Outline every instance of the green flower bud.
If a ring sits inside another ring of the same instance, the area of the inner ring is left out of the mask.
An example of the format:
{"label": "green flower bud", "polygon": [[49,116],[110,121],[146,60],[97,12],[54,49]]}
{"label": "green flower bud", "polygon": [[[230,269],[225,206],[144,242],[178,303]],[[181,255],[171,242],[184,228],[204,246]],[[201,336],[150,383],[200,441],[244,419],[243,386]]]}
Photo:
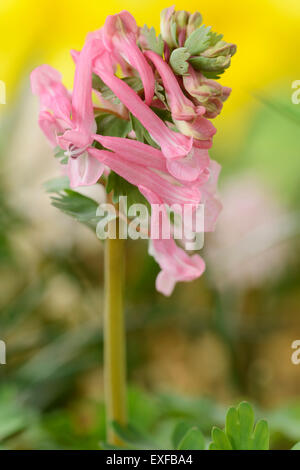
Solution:
{"label": "green flower bud", "polygon": [[202,16],[199,12],[195,12],[189,16],[189,18],[187,26],[187,37],[189,37],[192,32],[199,28],[202,22]]}
{"label": "green flower bud", "polygon": [[161,12],[161,26],[160,24],[161,34],[163,39],[168,45],[172,49],[178,47],[182,47],[187,36],[197,28],[199,27],[202,21],[202,17],[200,13],[196,13],[190,14],[189,12],[182,10],[175,12],[173,7],[165,9]]}
{"label": "green flower bud", "polygon": [[174,20],[178,27],[182,29],[186,27],[188,23],[189,17],[189,13],[183,10],[179,11],[174,13]]}

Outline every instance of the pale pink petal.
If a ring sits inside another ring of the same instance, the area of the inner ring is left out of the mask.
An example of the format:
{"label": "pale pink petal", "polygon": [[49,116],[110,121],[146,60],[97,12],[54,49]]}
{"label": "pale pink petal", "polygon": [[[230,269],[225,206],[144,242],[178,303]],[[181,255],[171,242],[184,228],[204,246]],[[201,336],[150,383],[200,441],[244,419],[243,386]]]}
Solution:
{"label": "pale pink petal", "polygon": [[100,40],[92,40],[87,42],[86,42],[77,60],[75,73],[73,93],[72,96],[72,121],[75,129],[86,136],[87,144],[90,140],[90,135],[95,132],[96,128],[92,99],[92,62],[100,48],[101,44]]}
{"label": "pale pink petal", "polygon": [[69,92],[66,89],[61,82],[61,74],[55,69],[47,65],[42,65],[33,70],[30,77],[32,90],[33,94],[39,97],[40,101],[40,111],[51,111],[54,113],[55,117],[63,120],[68,124],[70,124],[71,112],[71,100]]}
{"label": "pale pink petal", "polygon": [[160,271],[156,278],[155,284],[156,288],[156,290],[166,296],[170,296],[172,293],[175,287],[177,281],[176,280],[168,271],[162,271],[164,270]]}
{"label": "pale pink petal", "polygon": [[[188,256],[183,249],[177,246],[173,238],[167,239],[153,239],[151,240],[149,252],[154,258],[162,269],[162,273],[159,274],[156,283],[156,289],[166,295],[170,295],[174,288],[176,282],[185,281],[185,282],[193,280],[201,276],[205,269],[205,264],[202,258],[198,255]],[[139,187],[140,190],[152,205],[161,203],[160,197],[152,191],[144,187]],[[153,233],[154,224],[159,224],[160,220],[153,220],[153,214],[151,220],[151,233]],[[157,228],[154,232],[157,233]]]}
{"label": "pale pink petal", "polygon": [[193,137],[195,140],[206,141],[211,141],[212,137],[216,133],[216,129],[210,121],[205,118],[201,116],[197,116],[193,121],[174,120],[180,132],[182,132],[184,135]]}
{"label": "pale pink petal", "polygon": [[201,174],[205,168],[209,166],[210,159],[207,150],[200,149],[193,147],[189,155],[182,159],[175,160],[171,160],[167,161],[167,168],[172,176],[179,180],[192,182],[198,179]]}
{"label": "pale pink petal", "polygon": [[104,165],[86,152],[75,158],[69,158],[68,163],[68,175],[70,180],[70,184],[71,188],[75,188],[79,186],[86,186],[95,184],[101,176],[104,170]]}
{"label": "pale pink petal", "polygon": [[56,147],[58,143],[57,140],[57,133],[61,133],[65,130],[64,129],[57,119],[50,113],[47,111],[41,111],[39,114],[38,122],[41,129],[53,147]]}

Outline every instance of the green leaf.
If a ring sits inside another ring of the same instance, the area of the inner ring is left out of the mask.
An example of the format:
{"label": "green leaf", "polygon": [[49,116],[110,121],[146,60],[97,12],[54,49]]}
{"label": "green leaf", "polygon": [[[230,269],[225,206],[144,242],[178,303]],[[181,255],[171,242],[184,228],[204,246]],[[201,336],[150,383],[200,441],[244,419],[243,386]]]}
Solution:
{"label": "green leaf", "polygon": [[291,450],[300,450],[300,442],[299,442],[293,446]]}
{"label": "green leaf", "polygon": [[171,52],[170,60],[169,62],[174,72],[180,75],[183,75],[187,73],[189,64],[187,62],[191,55],[187,49],[188,48],[182,47],[180,48],[174,49],[172,53]]}
{"label": "green leaf", "polygon": [[188,51],[192,55],[198,55],[204,51],[210,46],[212,38],[211,32],[211,27],[209,26],[207,27],[203,24],[190,35],[185,42],[184,46]]}
{"label": "green leaf", "polygon": [[225,432],[221,430],[221,429],[217,427],[213,427],[212,432],[212,437],[216,450],[232,450],[232,447],[230,442]]}
{"label": "green leaf", "polygon": [[52,205],[90,228],[95,231],[99,219],[96,215],[96,211],[98,207],[98,203],[92,199],[70,189],[65,189],[63,193],[59,194],[56,196],[51,197]]}
{"label": "green leaf", "polygon": [[169,110],[165,109],[158,108],[153,106],[151,108],[155,114],[156,114],[164,121],[173,122],[171,113]]}
{"label": "green leaf", "polygon": [[242,402],[238,407],[238,411],[240,427],[240,448],[246,450],[251,450],[252,445],[250,440],[253,429],[254,423],[254,412],[250,404],[246,402]]}
{"label": "green leaf", "polygon": [[253,443],[253,450],[268,450],[269,448],[269,429],[267,421],[263,420],[261,420],[257,422],[254,432]]}
{"label": "green leaf", "polygon": [[45,182],[43,185],[46,192],[51,193],[58,193],[66,189],[69,189],[69,178],[66,176],[62,176],[60,177],[54,178]]}
{"label": "green leaf", "polygon": [[120,102],[119,101],[115,94],[113,92],[103,81],[98,75],[94,74],[93,73],[92,80],[92,88],[100,92],[102,97],[107,100],[110,100],[116,103]]}
{"label": "green leaf", "polygon": [[68,160],[68,159],[65,155],[65,150],[61,149],[58,145],[54,150],[54,157],[58,159],[59,159],[61,164],[67,164]]}
{"label": "green leaf", "polygon": [[162,57],[164,48],[164,43],[160,34],[157,37],[154,27],[148,28],[149,27],[145,24],[141,31],[141,33],[144,37],[146,40],[148,50],[149,49],[155,52]]}
{"label": "green leaf", "polygon": [[177,447],[177,450],[204,450],[205,448],[205,441],[204,437],[202,433],[197,427],[192,427],[194,428],[189,429],[183,437],[179,443]]}
{"label": "green leaf", "polygon": [[131,114],[130,115],[132,128],[134,131],[136,135],[137,140],[141,142],[146,143],[150,145],[155,148],[160,148],[152,138],[147,130],[140,122],[136,117]]}
{"label": "green leaf", "polygon": [[138,430],[131,425],[126,426],[122,426],[116,422],[111,422],[114,431],[117,435],[128,447],[136,449],[151,449],[156,448],[156,444],[151,441],[148,437],[144,435]]}
{"label": "green leaf", "polygon": [[174,447],[174,449],[177,449],[179,445],[183,438],[191,428],[191,423],[190,423],[183,421],[179,421],[181,422],[177,423],[173,431],[172,438],[172,443]]}
{"label": "green leaf", "polygon": [[167,103],[165,94],[165,90],[163,86],[157,81],[155,81],[155,96],[167,106]]}
{"label": "green leaf", "polygon": [[129,206],[136,203],[141,203],[149,206],[149,204],[142,194],[140,192],[137,187],[133,185],[116,173],[111,171],[108,176],[106,188],[106,192],[109,193],[113,190],[113,202],[118,204],[120,196],[127,196],[127,205]]}
{"label": "green leaf", "polygon": [[210,443],[208,449],[211,450],[218,450],[217,446],[213,443]]}
{"label": "green leaf", "polygon": [[223,34],[218,34],[212,31],[210,33],[210,47],[211,47],[215,46],[218,42],[222,40],[223,36]]}
{"label": "green leaf", "polygon": [[126,137],[131,130],[131,122],[109,113],[105,113],[96,117],[97,129],[97,133],[102,135],[109,136]]}
{"label": "green leaf", "polygon": [[230,407],[228,411],[226,416],[226,420],[225,431],[230,441],[233,448],[238,448],[240,443],[239,426],[239,418],[237,409],[234,407]]}
{"label": "green leaf", "polygon": [[[114,93],[103,81],[98,75],[94,74],[93,73],[92,81],[92,85],[93,89],[99,91],[104,99],[112,101],[117,104],[121,102],[119,99]],[[132,89],[138,93],[142,91],[143,89],[143,85],[141,79],[138,77],[126,77],[121,80],[123,81],[129,85]]]}

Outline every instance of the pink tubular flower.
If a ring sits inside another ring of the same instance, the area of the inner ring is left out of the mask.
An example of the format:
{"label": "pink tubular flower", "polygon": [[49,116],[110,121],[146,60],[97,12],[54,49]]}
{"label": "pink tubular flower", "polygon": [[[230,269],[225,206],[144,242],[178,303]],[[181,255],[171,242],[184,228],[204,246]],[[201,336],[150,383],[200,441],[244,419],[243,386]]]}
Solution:
{"label": "pink tubular flower", "polygon": [[158,170],[164,173],[170,173],[171,176],[180,182],[184,183],[191,182],[196,183],[206,168],[208,168],[210,160],[207,150],[198,149],[193,147],[189,155],[183,159],[173,160],[166,160],[163,154],[160,150],[156,149],[149,145],[130,139],[106,136],[101,136],[97,134],[93,136],[95,140],[99,142],[105,147],[115,152],[120,154],[126,159],[138,164]]}
{"label": "pink tubular flower", "polygon": [[92,89],[91,81],[93,49],[96,45],[92,41],[84,47],[79,56],[76,67],[74,86],[72,98],[61,82],[61,75],[54,69],[46,65],[36,68],[31,75],[32,92],[40,97],[40,105],[39,124],[53,146],[58,145],[65,150],[68,157],[68,171],[71,187],[95,184],[102,174],[104,166],[89,155],[89,149],[93,142],[92,136],[96,130],[91,93]]}
{"label": "pink tubular flower", "polygon": [[[56,135],[62,132],[67,126],[71,126],[71,98],[68,92],[61,82],[61,74],[53,68],[47,65],[41,65],[34,70],[31,74],[31,84],[33,94],[38,96],[40,100],[39,125],[52,145],[57,146]],[[50,109],[52,113],[49,112]]]}
{"label": "pink tubular flower", "polygon": [[185,97],[171,68],[159,55],[154,52],[149,50],[144,52],[144,55],[151,60],[162,79],[168,102],[172,115],[173,119],[178,120],[186,120],[188,121],[194,118],[198,115],[203,115],[205,112],[205,108],[201,106],[195,106],[192,101]]}
{"label": "pink tubular flower", "polygon": [[175,122],[179,130],[185,135],[190,136],[198,140],[211,142],[211,140],[216,131],[212,123],[203,117],[202,117],[206,110],[204,106],[195,106],[192,101],[185,97],[171,68],[159,55],[152,51],[145,51],[144,53],[153,63],[161,76],[174,122]]}
{"label": "pink tubular flower", "polygon": [[[178,246],[176,244],[173,238],[169,239],[154,239],[150,240],[149,254],[152,255],[161,268],[161,270],[156,279],[156,289],[163,294],[167,296],[171,295],[177,282],[185,281],[185,282],[194,280],[202,275],[205,269],[205,264],[202,258],[196,254],[189,257],[184,250]],[[138,187],[151,204],[161,204],[161,199],[150,190],[142,186]],[[154,225],[159,224],[159,220],[155,220],[152,215],[151,220],[151,233],[154,229]]]}
{"label": "pink tubular flower", "polygon": [[178,204],[183,206],[185,204],[198,205],[201,198],[201,193],[197,187],[187,187],[163,177],[163,176],[150,168],[151,162],[149,162],[149,167],[140,164],[138,156],[131,153],[125,155],[109,151],[92,148],[89,153],[102,163],[110,168],[130,183],[136,186],[143,186],[150,189],[157,194],[159,194],[164,202],[169,205]]}
{"label": "pink tubular flower", "polygon": [[162,151],[166,158],[171,159],[184,157],[188,154],[192,147],[192,139],[170,129],[166,125],[141,99],[135,91],[126,83],[114,75],[111,62],[107,52],[102,51],[94,64],[94,70],[100,77],[103,81],[129,110],[143,125],[149,132],[152,137],[160,146]]}
{"label": "pink tubular flower", "polygon": [[163,172],[167,172],[166,159],[161,151],[151,146],[135,140],[109,136],[102,136],[95,134],[94,139],[102,144],[106,148],[123,156],[128,161]]}
{"label": "pink tubular flower", "polygon": [[130,65],[138,71],[144,86],[145,98],[146,104],[150,105],[154,95],[155,82],[153,73],[151,68],[137,44],[139,29],[133,16],[128,11],[123,11],[115,15],[109,15],[106,20],[103,29],[103,34],[102,36],[104,45],[109,52],[117,51]]}

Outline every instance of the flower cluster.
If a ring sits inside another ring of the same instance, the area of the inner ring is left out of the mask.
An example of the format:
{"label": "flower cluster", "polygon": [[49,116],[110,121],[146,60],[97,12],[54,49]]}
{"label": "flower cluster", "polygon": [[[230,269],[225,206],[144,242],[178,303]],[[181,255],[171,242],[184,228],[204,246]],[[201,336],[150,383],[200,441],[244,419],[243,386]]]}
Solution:
{"label": "flower cluster", "polygon": [[[223,72],[228,65],[235,48],[202,24],[201,15],[175,11],[172,7],[162,12],[161,35],[157,36],[153,28],[139,28],[133,16],[126,11],[108,17],[102,28],[89,34],[81,51],[71,51],[76,66],[73,91],[69,92],[62,83],[60,73],[46,64],[37,68],[31,73],[32,92],[40,98],[39,125],[52,145],[62,149],[71,187],[96,184],[101,177],[106,182],[111,174],[116,174],[136,187],[150,204],[179,205],[191,204],[196,208],[201,202],[205,207],[205,231],[213,230],[221,206],[215,195],[219,169],[219,165],[210,159],[208,152],[216,130],[209,119],[213,118],[221,111],[222,105],[229,95],[230,89],[222,86],[212,78]],[[205,269],[204,260],[197,254],[190,256],[172,239],[151,239],[151,252],[162,269],[156,280],[156,288],[166,295],[170,295],[177,281],[188,281],[199,277]]]}

